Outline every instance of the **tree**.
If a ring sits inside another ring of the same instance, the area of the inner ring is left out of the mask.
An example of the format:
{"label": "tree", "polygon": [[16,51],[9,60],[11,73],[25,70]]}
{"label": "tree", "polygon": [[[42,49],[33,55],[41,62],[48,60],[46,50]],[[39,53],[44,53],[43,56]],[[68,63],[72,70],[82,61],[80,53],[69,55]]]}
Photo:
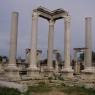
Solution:
{"label": "tree", "polygon": [[[84,58],[84,53],[81,53],[79,57],[81,61],[82,60],[83,62]],[[92,53],[92,61],[95,61],[95,52],[93,50]]]}
{"label": "tree", "polygon": [[84,53],[80,53],[79,57],[81,61],[82,60],[83,62],[84,58]]}
{"label": "tree", "polygon": [[2,56],[0,56],[0,62],[2,62]]}
{"label": "tree", "polygon": [[95,52],[92,51],[92,61],[94,61],[95,63]]}

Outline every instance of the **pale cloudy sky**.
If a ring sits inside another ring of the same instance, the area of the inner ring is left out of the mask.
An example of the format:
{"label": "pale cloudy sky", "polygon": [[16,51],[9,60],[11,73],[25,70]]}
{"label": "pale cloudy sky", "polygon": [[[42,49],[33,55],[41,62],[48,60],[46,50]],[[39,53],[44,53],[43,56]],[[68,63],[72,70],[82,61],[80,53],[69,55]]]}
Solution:
{"label": "pale cloudy sky", "polygon": [[[30,46],[31,33],[32,25],[32,10],[40,6],[46,7],[47,8],[51,10],[58,9],[58,8],[62,8],[67,11],[68,11],[71,16],[72,24],[71,22],[71,27],[72,31],[71,32],[71,36],[72,40],[71,41],[72,49],[76,47],[84,47],[85,45],[85,34],[85,17],[92,17],[92,36],[93,42],[92,46],[94,51],[95,51],[95,36],[94,38],[95,32],[95,0],[0,0],[0,55],[9,55],[9,45],[10,39],[11,21],[11,14],[14,10],[15,11],[19,12],[19,21],[18,38],[18,43],[17,52],[17,56],[24,56],[25,52],[25,48],[31,47]],[[43,54],[45,54],[45,50],[47,50],[48,32],[48,22],[45,20],[41,18],[39,18],[39,21],[38,26],[39,24],[38,31],[38,48],[42,49],[44,50]],[[62,20],[57,21],[55,25],[55,32],[54,48],[56,49],[60,49],[63,53],[64,47],[64,20],[60,19]]]}

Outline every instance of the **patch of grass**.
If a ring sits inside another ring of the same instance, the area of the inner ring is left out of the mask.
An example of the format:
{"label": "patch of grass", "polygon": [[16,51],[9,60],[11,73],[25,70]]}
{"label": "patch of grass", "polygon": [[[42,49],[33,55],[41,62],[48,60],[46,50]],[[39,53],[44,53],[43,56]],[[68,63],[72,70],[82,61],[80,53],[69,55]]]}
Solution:
{"label": "patch of grass", "polygon": [[39,82],[39,84],[38,85],[34,85],[29,87],[28,92],[31,92],[42,93],[51,91],[52,89],[49,85],[43,82]]}
{"label": "patch of grass", "polygon": [[[56,91],[64,93],[66,93],[66,95],[95,95],[95,90],[91,89],[87,89],[83,87],[74,86],[72,87],[67,86],[63,83],[62,83],[58,85],[54,85],[53,87],[48,84],[47,84],[43,82],[39,82],[37,85],[29,86],[28,91],[27,92],[22,94],[23,95],[34,95],[38,94],[36,95],[44,93],[42,94],[46,95],[45,94],[47,95],[50,91],[51,94],[52,91]],[[21,95],[21,94],[17,89],[2,87],[0,87],[0,95]]]}
{"label": "patch of grass", "polygon": [[0,87],[0,95],[20,95],[21,93],[16,89],[3,87]]}
{"label": "patch of grass", "polygon": [[[63,83],[59,85],[53,87],[48,84],[43,83],[45,82],[40,82],[38,85],[30,86],[28,92],[29,93],[29,92],[36,93],[34,94],[36,95],[37,92],[38,93],[47,93],[53,90],[57,90],[55,91],[66,93],[66,95],[95,95],[95,90],[91,89],[87,89],[83,87],[79,87],[77,86],[71,87],[67,86]],[[25,94],[28,95],[29,95],[29,94]]]}
{"label": "patch of grass", "polygon": [[87,89],[83,87],[78,87],[76,86],[72,87],[66,86],[60,89],[60,91],[67,93],[69,95],[95,95],[95,90],[91,89]]}

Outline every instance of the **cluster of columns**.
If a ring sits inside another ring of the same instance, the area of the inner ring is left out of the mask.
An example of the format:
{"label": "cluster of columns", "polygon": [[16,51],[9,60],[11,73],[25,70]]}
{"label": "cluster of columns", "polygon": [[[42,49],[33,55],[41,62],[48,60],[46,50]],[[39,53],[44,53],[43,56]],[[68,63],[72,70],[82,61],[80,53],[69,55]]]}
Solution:
{"label": "cluster of columns", "polygon": [[[13,12],[12,15],[12,24],[11,33],[10,46],[9,63],[7,69],[6,67],[7,76],[11,78],[15,78],[15,79],[19,78],[19,71],[16,65],[16,59],[17,45],[17,41],[18,25],[18,14],[17,12]],[[30,65],[28,69],[28,76],[30,77],[34,77],[34,78],[39,76],[39,69],[37,67],[37,40],[38,24],[38,20],[39,14],[37,12],[33,12],[32,19],[32,31],[31,44],[30,61]],[[66,16],[62,17],[64,18],[65,31],[64,32],[64,61],[65,65],[63,69],[62,68],[62,73],[64,73],[63,77],[73,77],[73,71],[70,65],[70,36],[71,29],[70,28],[70,16]],[[92,49],[91,32],[91,19],[90,17],[85,19],[86,25],[85,23],[86,27],[86,49],[87,47],[85,58],[86,58],[85,63],[86,61],[86,66],[83,72],[85,72],[85,74],[89,72],[93,72],[92,64],[91,59],[92,61],[91,55],[92,57],[92,51],[91,47]],[[49,26],[48,43],[48,61],[47,66],[48,64],[48,70],[51,71],[52,71],[53,67],[52,66],[53,50],[54,36],[54,27],[55,21],[54,19],[50,19],[49,22]]]}
{"label": "cluster of columns", "polygon": [[[17,41],[18,25],[18,14],[17,12],[13,12],[12,15],[12,22],[11,33],[10,46],[9,63],[7,68],[6,69],[8,77],[15,78],[19,78],[19,71],[16,65],[16,59],[17,45]],[[32,30],[31,45],[30,61],[30,65],[28,69],[28,76],[32,77],[35,76],[33,77],[38,77],[39,73],[39,69],[37,67],[37,63],[36,65],[37,61],[37,40],[38,24],[38,18],[39,16],[37,12],[33,12],[32,19]],[[71,32],[70,27],[70,16],[66,16],[65,18],[64,16],[65,25],[64,40],[64,47],[65,45],[64,49],[65,69],[64,67],[63,72],[66,72],[64,71],[69,72],[71,70],[70,63],[70,30]],[[51,71],[53,69],[52,64],[53,53],[53,49],[54,33],[54,25],[55,21],[52,19],[50,20],[49,21],[49,27],[48,42],[48,70]],[[36,75],[35,73],[36,71]]]}
{"label": "cluster of columns", "polygon": [[85,79],[89,78],[88,79],[90,78],[91,79],[95,79],[94,77],[95,75],[95,69],[92,65],[92,32],[91,34],[92,30],[92,18],[90,17],[86,17],[85,20],[85,48],[76,48],[75,51],[75,57],[74,55],[75,63],[75,73],[78,74],[78,70],[77,66],[78,68],[77,59],[77,52],[80,52],[82,50],[84,54],[84,70],[82,70],[82,78]]}
{"label": "cluster of columns", "polygon": [[[33,71],[38,71],[38,69],[36,65],[37,61],[36,57],[37,58],[36,52],[37,48],[37,35],[38,29],[37,31],[38,27],[38,20],[39,14],[37,12],[33,12],[32,19],[32,33],[31,48],[30,61],[30,65],[28,69],[29,70],[33,70],[31,71],[35,70]],[[64,17],[65,28],[64,35],[64,52],[65,66],[63,70],[61,71],[65,73],[66,73],[66,74],[71,72],[73,75],[72,71],[73,73],[73,71],[70,65],[70,39],[71,41],[70,36],[70,30],[71,32],[70,27],[70,16],[65,16],[67,17]],[[49,21],[49,26],[48,41],[48,61],[47,66],[49,71],[52,71],[53,69],[52,62],[53,54],[53,50],[54,36],[54,26],[55,20],[51,19]],[[32,77],[34,76],[30,74],[32,72],[29,72],[29,76],[33,76]]]}

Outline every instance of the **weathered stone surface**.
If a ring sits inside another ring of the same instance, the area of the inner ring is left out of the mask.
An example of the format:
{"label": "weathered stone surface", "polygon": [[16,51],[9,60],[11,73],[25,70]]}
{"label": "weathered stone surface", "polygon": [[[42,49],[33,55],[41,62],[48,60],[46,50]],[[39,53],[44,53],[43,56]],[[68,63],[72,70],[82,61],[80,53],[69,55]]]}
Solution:
{"label": "weathered stone surface", "polygon": [[5,87],[17,89],[21,92],[26,92],[28,89],[28,87],[24,84],[25,85],[13,82],[3,81],[0,80],[0,85],[1,87]]}

